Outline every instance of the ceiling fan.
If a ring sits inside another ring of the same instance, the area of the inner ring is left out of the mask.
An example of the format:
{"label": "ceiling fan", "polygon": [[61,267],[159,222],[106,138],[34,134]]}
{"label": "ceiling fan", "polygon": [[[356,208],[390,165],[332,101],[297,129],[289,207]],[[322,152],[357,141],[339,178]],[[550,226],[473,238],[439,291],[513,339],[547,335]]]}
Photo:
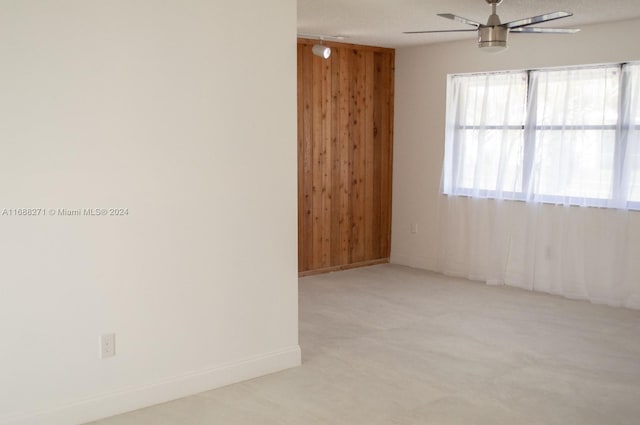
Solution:
{"label": "ceiling fan", "polygon": [[449,13],[438,14],[438,16],[476,27],[472,29],[444,30],[426,31],[415,31],[403,32],[407,34],[440,33],[449,32],[465,32],[478,31],[478,46],[486,51],[499,51],[504,50],[507,46],[507,40],[509,32],[524,33],[540,33],[569,34],[578,32],[580,29],[558,29],[542,27],[528,27],[531,25],[572,16],[571,12],[559,11],[505,23],[501,23],[500,19],[496,12],[497,7],[504,0],[484,0],[492,6],[492,14],[490,15],[486,24],[484,24]]}

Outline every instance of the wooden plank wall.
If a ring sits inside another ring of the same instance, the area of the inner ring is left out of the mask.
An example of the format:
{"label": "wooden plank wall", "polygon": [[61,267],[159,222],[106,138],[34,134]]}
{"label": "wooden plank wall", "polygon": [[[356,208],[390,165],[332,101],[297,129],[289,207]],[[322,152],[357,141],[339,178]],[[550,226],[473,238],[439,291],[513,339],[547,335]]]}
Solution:
{"label": "wooden plank wall", "polygon": [[311,49],[317,40],[298,39],[298,197],[299,273],[308,274],[388,261],[390,252],[394,66],[395,52],[391,49],[335,43],[324,43],[332,48],[331,56],[327,60],[314,56]]}

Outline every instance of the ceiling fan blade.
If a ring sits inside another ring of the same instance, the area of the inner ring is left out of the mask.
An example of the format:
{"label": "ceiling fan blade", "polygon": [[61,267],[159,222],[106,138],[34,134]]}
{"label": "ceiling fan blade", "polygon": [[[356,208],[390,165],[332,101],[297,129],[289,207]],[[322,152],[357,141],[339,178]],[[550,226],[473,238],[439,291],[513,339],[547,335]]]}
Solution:
{"label": "ceiling fan blade", "polygon": [[510,28],[515,28],[541,23],[572,16],[573,14],[569,12],[561,11],[551,13],[509,22],[502,24],[503,27]]}
{"label": "ceiling fan blade", "polygon": [[580,29],[558,29],[550,28],[528,27],[520,27],[518,28],[510,29],[510,32],[521,33],[538,33],[561,34],[571,34],[576,33],[580,31]]}
{"label": "ceiling fan blade", "polygon": [[479,23],[475,21],[456,15],[448,13],[444,13],[442,14],[438,14],[438,16],[458,22],[470,25],[477,27],[476,28],[481,26],[482,24]]}
{"label": "ceiling fan blade", "polygon": [[436,33],[440,33],[461,32],[475,32],[478,30],[474,29],[460,29],[458,30],[442,30],[422,31],[412,31],[402,32],[405,34],[417,34]]}

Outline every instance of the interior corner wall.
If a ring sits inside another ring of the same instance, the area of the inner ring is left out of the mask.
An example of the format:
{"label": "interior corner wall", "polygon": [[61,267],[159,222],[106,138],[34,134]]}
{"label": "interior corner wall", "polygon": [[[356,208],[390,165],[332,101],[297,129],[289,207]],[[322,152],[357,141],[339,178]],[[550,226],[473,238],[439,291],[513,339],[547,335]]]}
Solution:
{"label": "interior corner wall", "polygon": [[[0,322],[0,424],[77,424],[298,365],[300,361],[297,326],[296,71],[296,2],[291,0],[225,2],[202,0],[21,1],[3,1],[0,16]],[[116,333],[116,357],[98,359],[99,335]],[[260,40],[270,40],[266,50]]]}
{"label": "interior corner wall", "polygon": [[[438,212],[445,132],[446,82],[447,74],[592,64],[640,60],[640,19],[581,27],[582,31],[574,35],[510,34],[509,50],[498,54],[488,54],[477,49],[475,39],[396,49],[396,68],[393,196],[393,209],[391,262],[432,270],[437,269],[438,243]],[[411,233],[412,223],[417,225],[417,233]],[[640,231],[640,218],[636,220]]]}

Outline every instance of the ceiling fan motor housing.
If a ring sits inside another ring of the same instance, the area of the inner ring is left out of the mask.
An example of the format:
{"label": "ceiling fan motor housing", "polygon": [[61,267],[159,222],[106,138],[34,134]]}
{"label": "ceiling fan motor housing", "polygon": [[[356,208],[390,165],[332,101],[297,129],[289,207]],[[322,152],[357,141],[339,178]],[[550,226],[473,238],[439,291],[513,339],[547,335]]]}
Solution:
{"label": "ceiling fan motor housing", "polygon": [[509,30],[502,26],[487,26],[485,27],[480,27],[478,31],[478,45],[480,48],[495,47],[506,47]]}

